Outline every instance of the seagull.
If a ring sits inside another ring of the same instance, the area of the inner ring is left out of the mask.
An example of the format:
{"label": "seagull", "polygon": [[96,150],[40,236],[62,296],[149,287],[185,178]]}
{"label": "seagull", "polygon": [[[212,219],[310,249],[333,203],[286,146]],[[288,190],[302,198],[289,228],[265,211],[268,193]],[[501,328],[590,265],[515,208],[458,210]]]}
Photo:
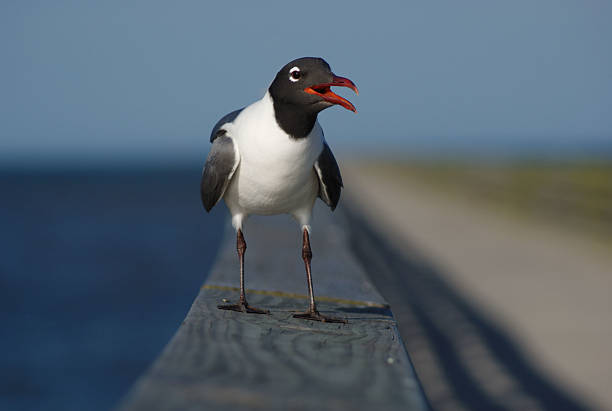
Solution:
{"label": "seagull", "polygon": [[345,320],[323,315],[317,311],[313,290],[311,270],[310,221],[315,200],[319,196],[333,211],[338,204],[343,185],[340,170],[317,119],[318,112],[334,105],[339,105],[351,111],[357,112],[352,103],[331,91],[332,86],[348,87],[358,94],[357,86],[349,79],[335,75],[326,61],[322,58],[304,57],[289,62],[277,74],[263,98],[241,109],[231,112],[219,120],[213,128],[210,138],[212,145],[204,167],[201,183],[201,197],[204,208],[208,212],[223,198],[231,214],[231,220],[237,236],[237,250],[240,266],[240,300],[238,304],[218,305],[219,309],[268,315],[269,311],[250,306],[246,301],[244,275],[244,255],[247,248],[243,233],[243,224],[250,214],[265,215],[290,214],[301,227],[303,244],[302,255],[307,276],[309,307],[307,311],[295,314],[295,318],[326,322],[346,322]]}

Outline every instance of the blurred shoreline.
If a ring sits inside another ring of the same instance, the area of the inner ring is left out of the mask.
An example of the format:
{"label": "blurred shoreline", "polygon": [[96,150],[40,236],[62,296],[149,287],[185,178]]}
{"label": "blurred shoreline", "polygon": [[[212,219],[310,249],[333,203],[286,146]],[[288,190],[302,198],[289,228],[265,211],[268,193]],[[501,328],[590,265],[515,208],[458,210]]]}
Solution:
{"label": "blurred shoreline", "polygon": [[[517,203],[518,211],[507,212],[504,205],[506,189],[488,196],[475,191],[493,184],[479,174],[464,173],[466,170],[483,172],[488,179],[493,166],[480,164],[440,165],[370,163],[347,163],[343,169],[347,196],[380,232],[407,261],[417,261],[417,269],[394,267],[413,286],[428,289],[428,276],[439,278],[463,301],[459,306],[442,291],[421,298],[426,307],[416,306],[435,317],[437,337],[404,338],[428,396],[436,409],[452,409],[464,393],[459,382],[450,378],[458,372],[456,363],[449,363],[449,358],[466,358],[461,363],[467,373],[479,381],[479,389],[501,404],[507,404],[508,398],[519,399],[518,389],[530,390],[529,377],[533,372],[596,409],[612,409],[612,400],[607,384],[611,377],[608,353],[612,340],[612,331],[607,317],[611,309],[609,291],[612,287],[610,244],[591,234],[580,234],[564,226],[568,218],[547,220],[538,214],[528,215],[524,211],[530,203]],[[463,313],[463,304],[507,335],[503,340],[488,339],[486,330],[478,326],[478,320],[465,318],[465,327],[452,318]],[[536,404],[533,409],[556,409],[559,404],[532,385],[533,392],[520,392]],[[523,362],[507,362],[508,351],[503,347],[518,347]],[[524,193],[493,174],[492,182],[507,188],[512,195]],[[522,168],[496,166],[513,176]],[[436,357],[436,346],[453,355]],[[608,174],[611,168],[605,167],[603,181],[609,185]],[[537,187],[542,176],[536,173],[538,178],[530,177]],[[532,198],[533,194],[525,193],[525,198]]]}
{"label": "blurred shoreline", "polygon": [[549,161],[522,158],[505,161],[469,159],[411,159],[380,161],[374,160],[356,160],[348,164],[378,175],[382,178],[390,178],[396,181],[402,179],[449,197],[453,201],[458,201],[474,206],[487,208],[527,223],[546,224],[571,234],[583,236],[606,247],[612,245],[612,158],[603,157],[599,158],[572,158]]}

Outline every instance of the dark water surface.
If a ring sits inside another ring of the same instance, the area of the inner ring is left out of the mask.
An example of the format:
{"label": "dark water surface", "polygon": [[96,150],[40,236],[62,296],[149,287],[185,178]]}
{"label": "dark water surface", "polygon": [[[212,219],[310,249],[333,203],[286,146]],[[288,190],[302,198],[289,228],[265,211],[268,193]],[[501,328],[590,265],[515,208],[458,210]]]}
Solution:
{"label": "dark water surface", "polygon": [[40,173],[0,172],[0,410],[105,410],[114,406],[170,339],[188,310],[215,257],[225,218],[224,207],[216,207],[209,216],[202,209],[199,198],[200,169],[182,170],[71,172]]}

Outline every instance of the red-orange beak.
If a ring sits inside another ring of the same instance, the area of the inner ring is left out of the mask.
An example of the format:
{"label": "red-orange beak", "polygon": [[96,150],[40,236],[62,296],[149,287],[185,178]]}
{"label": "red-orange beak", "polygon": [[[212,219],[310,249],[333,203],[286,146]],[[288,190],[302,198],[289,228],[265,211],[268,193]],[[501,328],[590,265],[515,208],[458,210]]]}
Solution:
{"label": "red-orange beak", "polygon": [[324,83],[305,88],[304,91],[307,93],[319,96],[325,100],[333,104],[338,104],[349,110],[356,112],[354,105],[349,101],[331,91],[330,87],[332,86],[347,87],[353,90],[358,96],[359,92],[355,84],[350,80],[346,78],[337,76],[334,75],[331,83]]}

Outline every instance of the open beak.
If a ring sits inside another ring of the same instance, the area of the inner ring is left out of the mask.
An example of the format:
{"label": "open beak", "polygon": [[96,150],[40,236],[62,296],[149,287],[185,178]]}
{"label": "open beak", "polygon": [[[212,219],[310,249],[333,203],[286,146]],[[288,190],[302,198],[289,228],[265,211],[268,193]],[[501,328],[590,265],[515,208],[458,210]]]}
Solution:
{"label": "open beak", "polygon": [[303,89],[307,93],[319,96],[325,100],[333,104],[338,104],[351,111],[356,112],[354,105],[349,101],[331,91],[330,87],[332,86],[347,87],[353,90],[358,96],[359,92],[355,84],[350,80],[346,78],[333,75],[332,82],[319,84]]}

